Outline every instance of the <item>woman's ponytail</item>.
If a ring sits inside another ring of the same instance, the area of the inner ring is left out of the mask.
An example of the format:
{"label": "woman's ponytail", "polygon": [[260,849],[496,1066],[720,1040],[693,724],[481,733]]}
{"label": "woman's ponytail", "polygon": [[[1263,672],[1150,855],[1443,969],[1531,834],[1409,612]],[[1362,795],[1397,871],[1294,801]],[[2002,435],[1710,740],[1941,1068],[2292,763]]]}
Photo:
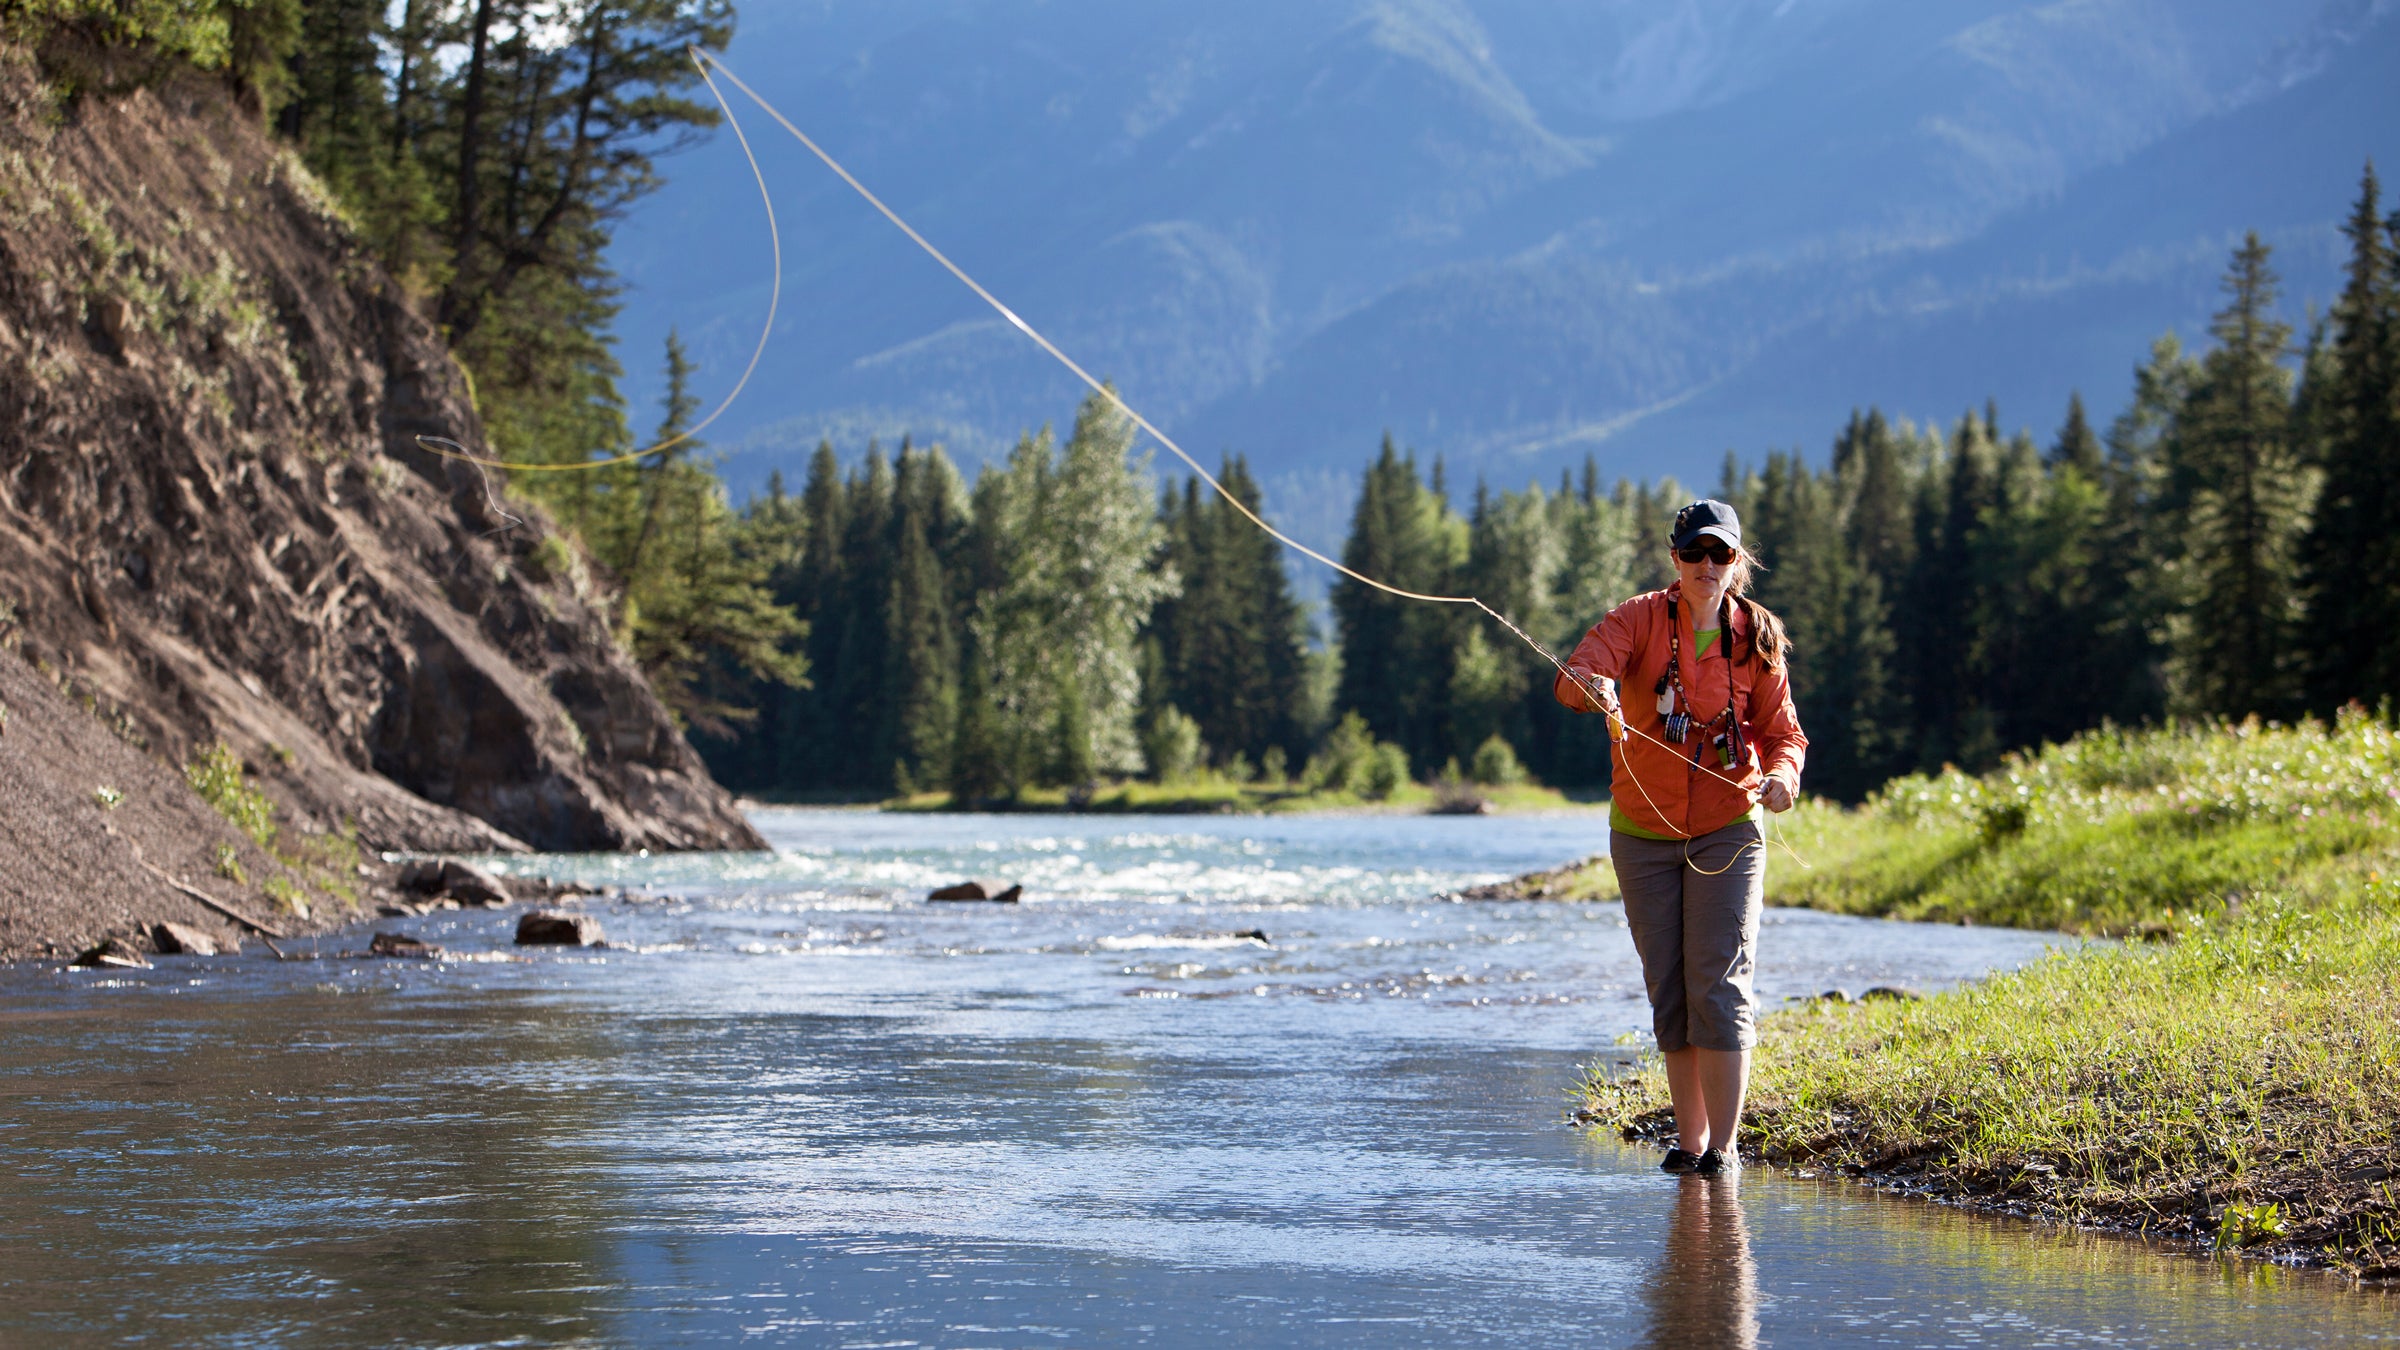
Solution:
{"label": "woman's ponytail", "polygon": [[1751,654],[1771,669],[1782,666],[1788,653],[1788,637],[1782,620],[1747,595],[1756,565],[1753,556],[1746,549],[1738,550],[1728,581],[1728,589],[1742,607],[1750,622]]}
{"label": "woman's ponytail", "polygon": [[1788,638],[1782,621],[1769,610],[1746,596],[1736,598],[1750,619],[1751,653],[1770,668],[1782,667],[1788,651]]}

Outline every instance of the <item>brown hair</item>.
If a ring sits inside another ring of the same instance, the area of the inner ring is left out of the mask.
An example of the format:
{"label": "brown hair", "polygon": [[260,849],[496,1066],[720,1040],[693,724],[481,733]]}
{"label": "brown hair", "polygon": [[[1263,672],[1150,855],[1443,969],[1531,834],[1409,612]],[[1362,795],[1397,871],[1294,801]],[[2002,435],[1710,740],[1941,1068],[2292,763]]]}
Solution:
{"label": "brown hair", "polygon": [[[1748,617],[1751,627],[1750,653],[1771,669],[1782,666],[1789,650],[1788,636],[1781,620],[1764,606],[1749,598],[1747,593],[1758,565],[1754,556],[1746,547],[1736,547],[1734,564],[1728,574],[1727,593],[1735,598]],[[1728,634],[1725,640],[1730,644],[1732,638]]]}

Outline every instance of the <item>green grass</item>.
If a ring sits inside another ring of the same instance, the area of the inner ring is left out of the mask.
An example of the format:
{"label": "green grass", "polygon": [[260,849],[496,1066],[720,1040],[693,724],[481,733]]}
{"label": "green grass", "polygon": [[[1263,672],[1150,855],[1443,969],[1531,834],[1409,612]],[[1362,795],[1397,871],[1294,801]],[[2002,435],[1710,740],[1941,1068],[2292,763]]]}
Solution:
{"label": "green grass", "polygon": [[1898,779],[1855,811],[1812,802],[1776,821],[1780,835],[1811,867],[1779,854],[1769,885],[1775,903],[1852,913],[2116,935],[2165,932],[2261,890],[2308,890],[2316,877],[2342,875],[2353,861],[2400,851],[2400,735],[2372,717],[2352,711],[2332,726],[2208,725],[2135,731],[2103,730],[2007,763],[1981,778],[1953,771]]}
{"label": "green grass", "polygon": [[[2146,934],[2162,941],[2088,945],[1920,1002],[1814,1003],[1765,1019],[1743,1143],[1788,1166],[1857,1172],[1894,1185],[2042,1216],[2114,1226],[2368,1271],[2400,1268],[2400,830],[2394,827],[2395,738],[2391,728],[2355,714],[2330,727],[2229,726],[2093,735],[1973,779],[1954,773],[1901,781],[1854,813],[1815,807],[1787,836],[1817,867],[1797,877],[1785,861],[1780,898],[1856,912]],[[1586,1084],[1588,1117],[1656,1132],[1666,1097],[1654,1066]]]}

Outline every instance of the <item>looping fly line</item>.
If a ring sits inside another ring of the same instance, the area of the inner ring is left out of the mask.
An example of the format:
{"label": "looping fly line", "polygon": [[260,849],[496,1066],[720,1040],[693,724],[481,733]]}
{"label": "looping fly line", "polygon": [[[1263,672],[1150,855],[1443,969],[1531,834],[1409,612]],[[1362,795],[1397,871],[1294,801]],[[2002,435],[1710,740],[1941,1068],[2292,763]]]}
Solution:
{"label": "looping fly line", "polygon": [[[776,269],[766,323],[744,372],[717,408],[693,427],[644,449],[613,457],[566,463],[518,463],[472,456],[418,439],[431,453],[488,467],[525,471],[580,471],[636,460],[664,450],[695,435],[723,414],[740,394],[759,363],[770,337],[781,286],[780,239],[768,186],[753,149],[709,68],[714,68],[913,243],[1010,324],[1172,454],[1253,525],[1283,545],[1363,585],[1400,599],[1429,603],[1471,606],[1492,618],[1587,695],[1595,708],[1607,708],[1610,699],[1597,681],[1575,671],[1500,612],[1477,597],[1413,592],[1364,574],[1280,531],[1229,490],[1178,442],[1062,350],[951,259],[714,55],[695,47],[688,52],[735,133],[757,183],[767,216]],[[1611,731],[1641,738],[1673,753],[1674,747],[1611,714]],[[1694,763],[1699,770],[1755,798],[1757,791],[1707,765]],[[1662,821],[1665,816],[1627,764],[1628,776]],[[1775,841],[1804,866],[1809,865],[1787,844]],[[1745,844],[1735,851],[1735,860],[1754,844]]]}
{"label": "looping fly line", "polygon": [[[509,461],[474,455],[449,438],[421,435],[415,438],[420,448],[439,457],[473,464],[480,468],[495,468],[521,472],[578,472],[628,463],[665,451],[694,438],[725,413],[741,395],[763,357],[771,338],[779,305],[782,277],[780,235],[768,185],[755,154],[729,102],[707,69],[711,59],[696,47],[688,50],[698,72],[735,134],[761,195],[769,233],[772,262],[770,300],[757,342],[739,378],[717,406],[697,423],[641,449],[609,457],[557,463]],[[744,86],[744,92],[756,101],[757,95]]]}

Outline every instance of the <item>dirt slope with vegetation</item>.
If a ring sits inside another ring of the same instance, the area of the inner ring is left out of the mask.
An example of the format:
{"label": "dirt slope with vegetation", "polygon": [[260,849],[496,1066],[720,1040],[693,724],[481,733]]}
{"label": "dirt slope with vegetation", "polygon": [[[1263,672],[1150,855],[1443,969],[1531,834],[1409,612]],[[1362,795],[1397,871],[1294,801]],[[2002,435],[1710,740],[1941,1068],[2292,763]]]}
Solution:
{"label": "dirt slope with vegetation", "polygon": [[[14,708],[9,737],[69,707],[172,773],[222,742],[239,757],[293,829],[382,849],[758,847],[759,842],[616,643],[576,554],[538,511],[496,500],[479,471],[417,450],[419,431],[483,445],[467,382],[434,330],[373,261],[313,179],[215,81],[193,76],[126,95],[60,104],[25,55],[0,47],[0,651],[67,697]],[[0,859],[8,891],[35,884],[21,848]],[[88,798],[95,784],[51,784],[66,798]]]}

